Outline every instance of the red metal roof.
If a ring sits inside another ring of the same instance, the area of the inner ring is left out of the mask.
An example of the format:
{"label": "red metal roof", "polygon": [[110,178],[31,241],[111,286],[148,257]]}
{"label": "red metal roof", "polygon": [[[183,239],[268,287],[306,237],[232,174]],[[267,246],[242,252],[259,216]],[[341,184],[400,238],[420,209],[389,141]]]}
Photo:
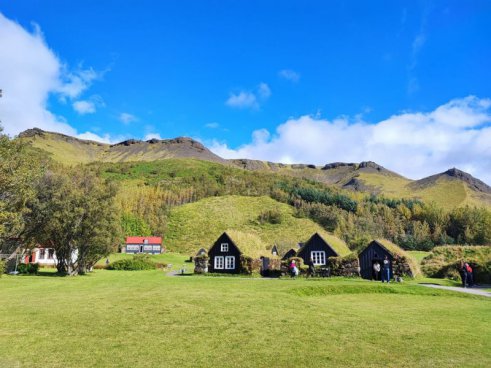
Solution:
{"label": "red metal roof", "polygon": [[161,245],[162,243],[162,238],[160,237],[138,237],[134,236],[136,237],[127,237],[126,240],[126,244],[144,244],[144,240],[148,240],[148,244],[156,244]]}

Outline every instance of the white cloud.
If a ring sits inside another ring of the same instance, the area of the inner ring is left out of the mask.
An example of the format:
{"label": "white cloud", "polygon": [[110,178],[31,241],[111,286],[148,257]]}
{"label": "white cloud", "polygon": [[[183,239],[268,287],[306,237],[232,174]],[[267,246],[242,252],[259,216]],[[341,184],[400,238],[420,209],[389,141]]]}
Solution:
{"label": "white cloud", "polygon": [[74,99],[78,97],[86,90],[90,87],[93,81],[100,78],[103,74],[97,72],[92,68],[87,69],[83,69],[81,64],[76,71],[70,72],[69,73],[67,65],[62,65],[61,83],[59,85],[56,89],[57,92],[60,93],[62,98],[67,97]]}
{"label": "white cloud", "polygon": [[219,123],[215,122],[213,122],[205,124],[205,127],[211,129],[215,129],[219,128]]}
{"label": "white cloud", "polygon": [[149,140],[154,139],[162,140],[162,138],[159,133],[148,133],[150,134],[146,134],[144,138],[145,141]]}
{"label": "white cloud", "polygon": [[96,112],[96,108],[94,103],[90,101],[85,100],[81,100],[73,103],[73,107],[76,112],[77,112],[81,115],[87,114],[91,114]]}
{"label": "white cloud", "polygon": [[137,120],[139,119],[135,116],[129,113],[124,112],[120,114],[118,118],[123,124],[127,125],[133,122],[139,121]]}
{"label": "white cloud", "polygon": [[264,84],[263,82],[259,84],[258,91],[258,95],[261,99],[265,100],[269,98],[271,95],[271,90],[269,86],[265,83]]}
{"label": "white cloud", "polygon": [[[39,26],[35,25],[32,32],[28,31],[15,22],[7,18],[0,12],[0,49],[2,53],[0,60],[0,79],[3,96],[0,100],[0,112],[1,122],[7,134],[14,135],[29,128],[36,127],[49,131],[59,132],[73,136],[77,136],[77,131],[66,122],[65,118],[53,114],[47,107],[47,102],[52,93],[64,99],[68,98],[73,99],[81,95],[100,74],[91,69],[83,69],[80,65],[75,72],[69,72],[67,66],[62,64],[54,52],[46,44]],[[79,106],[78,107],[86,110],[90,110],[90,106]],[[89,100],[94,103],[98,105],[95,100]]]}
{"label": "white cloud", "polygon": [[257,109],[259,106],[256,97],[253,93],[249,92],[242,91],[237,94],[231,93],[229,97],[226,102],[226,105],[236,108],[248,108]]}
{"label": "white cloud", "polygon": [[225,104],[231,107],[236,108],[242,109],[249,108],[254,110],[259,109],[261,103],[264,103],[271,95],[271,90],[269,86],[265,83],[261,82],[257,87],[255,92],[245,91],[241,91],[238,93],[231,93]]}
{"label": "white cloud", "polygon": [[107,134],[103,135],[102,137],[94,133],[90,132],[84,132],[86,133],[78,134],[76,137],[80,139],[94,141],[108,144],[112,144],[118,142],[120,142],[113,139]]}
{"label": "white cloud", "polygon": [[75,111],[81,115],[90,114],[92,114],[96,112],[98,106],[99,107],[105,106],[103,99],[99,96],[98,95],[94,95],[89,98],[89,100],[83,100],[75,101],[72,105]]}
{"label": "white cloud", "polygon": [[345,117],[329,120],[311,116],[292,118],[277,127],[274,135],[263,129],[253,132],[252,141],[235,149],[229,147],[223,142],[214,141],[211,148],[214,153],[226,158],[246,158],[288,163],[310,163],[320,165],[331,162],[357,162],[371,160],[410,178],[419,178],[440,172],[452,167],[457,167],[467,171],[484,181],[491,183],[491,100],[471,96],[461,99],[455,99],[429,112],[404,112],[374,124],[369,124],[363,121]]}
{"label": "white cloud", "polygon": [[294,82],[298,82],[300,78],[300,74],[292,70],[288,69],[284,69],[280,71],[279,70],[278,74],[281,78]]}

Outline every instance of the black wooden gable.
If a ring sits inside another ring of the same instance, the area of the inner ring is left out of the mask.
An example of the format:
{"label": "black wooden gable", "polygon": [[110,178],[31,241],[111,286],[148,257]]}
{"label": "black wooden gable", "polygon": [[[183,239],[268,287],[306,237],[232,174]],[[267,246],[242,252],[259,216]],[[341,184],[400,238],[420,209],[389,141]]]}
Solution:
{"label": "black wooden gable", "polygon": [[[242,253],[234,242],[227,233],[224,232],[215,242],[208,252],[209,260],[209,267],[208,265],[209,272],[232,273],[240,273],[240,257]],[[234,257],[233,263],[234,267],[232,268],[225,268],[226,258]],[[223,269],[222,267],[215,269],[215,258],[217,257],[223,259]],[[222,243],[224,246],[225,244],[228,246],[222,247]]]}
{"label": "black wooden gable", "polygon": [[277,255],[275,256],[279,255],[278,249],[276,245],[273,245],[271,252],[272,255]]}
{"label": "black wooden gable", "polygon": [[312,251],[325,251],[326,255],[326,260],[330,257],[335,257],[339,256],[337,252],[317,233],[315,233],[302,247],[298,252],[297,256],[302,258],[307,263],[310,259]]}
{"label": "black wooden gable", "polygon": [[283,255],[282,260],[287,260],[292,257],[295,257],[297,253],[295,249],[292,248]]}

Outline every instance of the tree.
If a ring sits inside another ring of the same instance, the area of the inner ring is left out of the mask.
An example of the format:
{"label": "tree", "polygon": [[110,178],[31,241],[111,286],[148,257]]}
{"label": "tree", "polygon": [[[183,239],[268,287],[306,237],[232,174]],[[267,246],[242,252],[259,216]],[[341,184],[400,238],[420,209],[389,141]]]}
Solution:
{"label": "tree", "polygon": [[8,136],[2,134],[2,128],[0,125],[0,253],[8,240],[19,238],[24,226],[22,219],[23,214],[27,211],[26,202],[35,195],[34,183],[44,170],[46,166],[47,162],[41,158],[41,155],[33,155],[28,145],[16,140],[10,140]]}
{"label": "tree", "polygon": [[30,211],[25,217],[26,225],[26,239],[36,242],[55,249],[57,260],[57,268],[60,273],[72,275],[86,273],[100,258],[109,254],[115,244],[117,237],[117,215],[114,204],[116,189],[114,185],[103,180],[87,167],[79,166],[71,169],[58,168],[54,170],[49,170],[41,177],[36,186],[36,196],[28,204]]}

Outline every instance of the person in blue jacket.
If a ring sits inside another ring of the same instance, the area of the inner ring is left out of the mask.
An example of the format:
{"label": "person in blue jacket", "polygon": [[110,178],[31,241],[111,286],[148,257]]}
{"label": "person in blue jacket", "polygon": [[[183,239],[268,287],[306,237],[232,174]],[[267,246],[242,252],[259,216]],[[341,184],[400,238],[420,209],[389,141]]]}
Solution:
{"label": "person in blue jacket", "polygon": [[387,255],[384,259],[383,262],[383,266],[382,279],[382,283],[386,280],[388,284],[390,281],[390,262]]}

